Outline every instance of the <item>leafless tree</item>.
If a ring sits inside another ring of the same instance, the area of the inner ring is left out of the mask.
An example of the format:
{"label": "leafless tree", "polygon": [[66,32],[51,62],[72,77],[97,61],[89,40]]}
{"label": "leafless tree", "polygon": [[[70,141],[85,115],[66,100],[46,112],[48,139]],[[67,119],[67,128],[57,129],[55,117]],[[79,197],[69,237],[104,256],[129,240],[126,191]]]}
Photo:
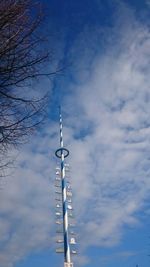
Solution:
{"label": "leafless tree", "polygon": [[[31,134],[35,128],[43,119],[46,101],[46,95],[38,96],[37,91],[32,89],[32,81],[46,74],[41,72],[41,66],[49,58],[49,53],[45,51],[43,44],[44,39],[39,32],[43,16],[40,6],[32,0],[1,0],[0,3],[0,155],[1,153],[0,163],[1,169],[9,163],[4,160],[8,155],[11,148],[18,145],[26,140],[29,134]],[[49,73],[46,75],[50,75],[53,73]]]}

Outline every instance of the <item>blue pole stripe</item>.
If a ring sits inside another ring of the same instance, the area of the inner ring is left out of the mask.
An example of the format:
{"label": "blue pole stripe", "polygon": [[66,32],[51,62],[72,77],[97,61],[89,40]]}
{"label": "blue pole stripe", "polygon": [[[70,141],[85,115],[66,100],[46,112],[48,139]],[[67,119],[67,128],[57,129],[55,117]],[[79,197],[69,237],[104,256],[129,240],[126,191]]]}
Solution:
{"label": "blue pole stripe", "polygon": [[[64,235],[64,243],[67,243],[67,235]],[[67,248],[68,247],[64,246],[64,251],[65,255],[67,254]],[[66,260],[66,256],[65,256],[65,260]]]}
{"label": "blue pole stripe", "polygon": [[64,163],[65,162],[61,161],[61,170],[65,169],[64,168]]}
{"label": "blue pole stripe", "polygon": [[67,210],[66,207],[65,203],[63,203],[63,213],[64,211],[63,217],[67,216],[66,215]]}
{"label": "blue pole stripe", "polygon": [[66,182],[63,178],[62,183],[62,189],[63,191],[66,187]]}

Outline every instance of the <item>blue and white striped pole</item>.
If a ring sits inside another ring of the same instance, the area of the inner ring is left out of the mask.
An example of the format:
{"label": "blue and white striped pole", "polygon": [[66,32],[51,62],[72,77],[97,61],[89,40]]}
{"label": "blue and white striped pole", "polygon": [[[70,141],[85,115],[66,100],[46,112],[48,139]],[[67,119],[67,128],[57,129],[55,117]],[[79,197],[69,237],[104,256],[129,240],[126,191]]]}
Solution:
{"label": "blue and white striped pole", "polygon": [[61,174],[62,192],[62,198],[63,216],[63,224],[64,242],[64,259],[67,264],[71,263],[70,249],[68,233],[68,220],[67,203],[67,192],[65,174],[65,168],[64,159],[69,155],[69,151],[65,148],[63,146],[63,135],[62,131],[63,127],[62,124],[62,120],[61,109],[59,110],[60,112],[60,148],[56,150],[55,155],[59,158],[61,159]]}

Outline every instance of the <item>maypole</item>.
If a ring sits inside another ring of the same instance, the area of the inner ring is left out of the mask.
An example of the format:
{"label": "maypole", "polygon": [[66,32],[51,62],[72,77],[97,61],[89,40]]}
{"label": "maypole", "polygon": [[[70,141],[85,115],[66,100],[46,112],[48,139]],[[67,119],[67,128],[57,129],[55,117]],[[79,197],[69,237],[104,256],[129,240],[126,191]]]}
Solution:
{"label": "maypole", "polygon": [[[63,233],[63,239],[59,238],[56,243],[63,243],[64,247],[63,249],[59,248],[60,249],[56,249],[56,252],[63,252],[64,254],[64,267],[73,267],[73,263],[71,261],[71,253],[76,254],[76,250],[70,250],[70,245],[74,245],[76,243],[74,237],[70,237],[75,234],[72,230],[69,237],[69,226],[74,225],[70,223],[68,217],[72,217],[72,213],[69,212],[73,209],[70,203],[72,203],[72,198],[71,200],[72,193],[70,190],[70,183],[66,181],[66,169],[65,158],[69,156],[69,150],[65,148],[64,149],[63,138],[63,126],[62,121],[61,108],[59,108],[59,114],[60,136],[60,148],[56,150],[55,154],[60,160],[60,167],[56,167],[56,182],[55,186],[60,188],[60,191],[56,191],[56,194],[59,194],[59,197],[56,197],[56,209],[57,207],[56,215],[57,217],[56,224],[60,225],[63,224],[62,235]],[[57,233],[61,233],[61,229],[60,228],[57,232]],[[61,199],[60,197],[61,194]]]}

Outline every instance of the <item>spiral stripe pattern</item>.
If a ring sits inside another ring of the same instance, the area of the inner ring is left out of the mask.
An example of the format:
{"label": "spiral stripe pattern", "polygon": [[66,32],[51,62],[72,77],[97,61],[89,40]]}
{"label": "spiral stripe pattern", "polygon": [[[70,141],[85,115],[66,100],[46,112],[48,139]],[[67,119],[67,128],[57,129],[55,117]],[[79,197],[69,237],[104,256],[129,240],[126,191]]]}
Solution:
{"label": "spiral stripe pattern", "polygon": [[63,130],[62,122],[61,109],[60,112],[60,148],[62,148],[61,151],[61,173],[62,191],[62,196],[63,216],[63,220],[64,238],[64,256],[65,262],[69,263],[71,262],[70,251],[69,241],[68,232],[68,220],[67,203],[67,192],[66,188],[65,173],[64,157],[63,146],[63,137],[62,128]]}

